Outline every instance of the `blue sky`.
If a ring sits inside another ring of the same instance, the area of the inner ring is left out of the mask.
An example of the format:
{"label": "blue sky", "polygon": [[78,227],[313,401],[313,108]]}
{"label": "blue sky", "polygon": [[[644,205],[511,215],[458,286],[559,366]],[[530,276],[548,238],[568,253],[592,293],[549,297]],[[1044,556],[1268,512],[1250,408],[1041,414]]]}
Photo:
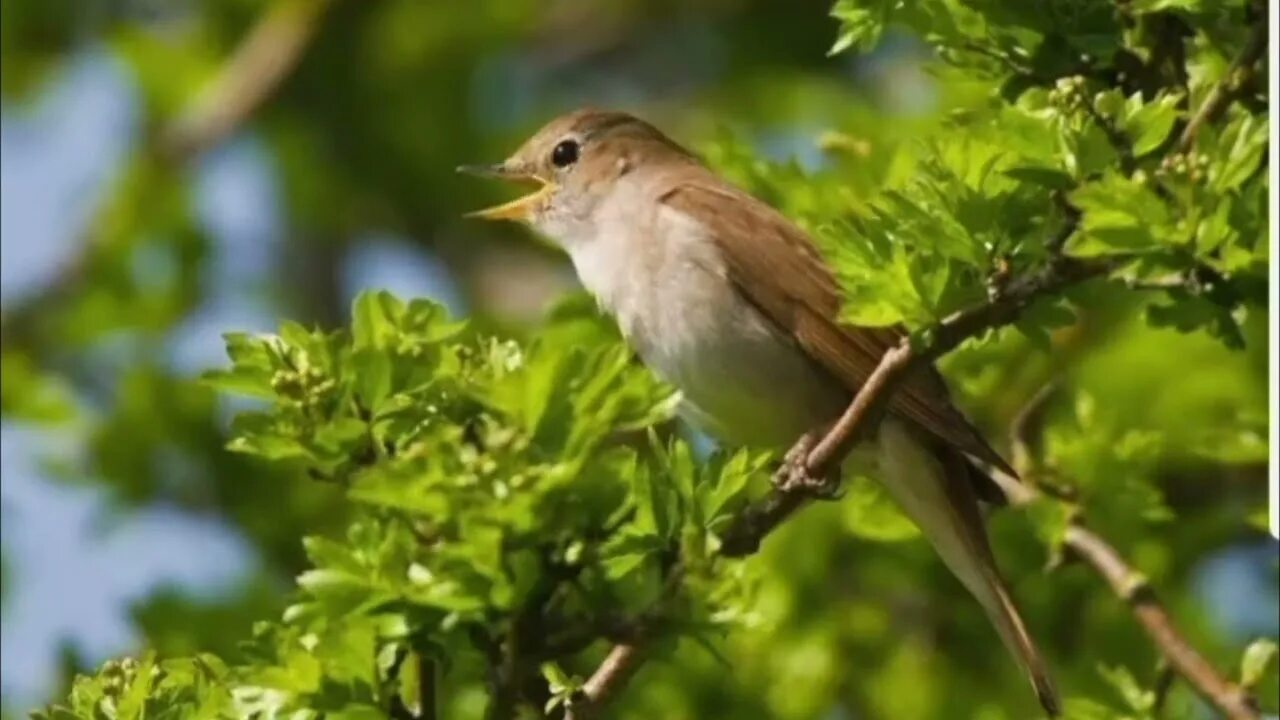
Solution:
{"label": "blue sky", "polygon": [[[2,616],[0,689],[7,707],[22,708],[43,701],[53,680],[60,641],[70,639],[92,662],[130,650],[137,641],[126,614],[129,605],[160,585],[173,585],[208,596],[230,587],[253,571],[252,551],[231,527],[162,507],[124,513],[110,512],[105,496],[94,487],[52,482],[42,476],[39,458],[76,452],[74,434],[6,424],[0,425],[0,505],[3,509],[3,551],[12,573]],[[0,113],[0,300],[7,304],[48,284],[71,253],[96,204],[128,154],[137,131],[136,96],[126,72],[107,55],[95,51],[74,59],[29,105],[6,105]],[[172,333],[170,363],[181,372],[193,373],[223,363],[222,333],[228,329],[267,330],[275,325],[274,314],[261,298],[282,232],[276,182],[269,159],[252,137],[239,137],[210,153],[196,168],[197,217],[219,246],[211,266],[213,297]],[[395,236],[373,233],[344,267],[343,290],[349,297],[366,287],[386,287],[404,295],[432,295],[458,308],[458,295],[436,262]]]}

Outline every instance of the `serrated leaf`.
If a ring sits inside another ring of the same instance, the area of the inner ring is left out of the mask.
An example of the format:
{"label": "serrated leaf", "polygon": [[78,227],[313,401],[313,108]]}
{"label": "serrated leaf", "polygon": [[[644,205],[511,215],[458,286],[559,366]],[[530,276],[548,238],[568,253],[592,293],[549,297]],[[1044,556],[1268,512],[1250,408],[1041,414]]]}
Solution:
{"label": "serrated leaf", "polygon": [[746,488],[752,477],[763,471],[769,461],[769,454],[753,453],[746,450],[739,450],[724,464],[714,482],[706,491],[703,503],[704,517],[709,521],[714,520],[725,506]]}
{"label": "serrated leaf", "polygon": [[[671,539],[676,528],[674,513],[675,497],[665,478],[659,478],[659,474],[646,465],[638,465],[632,475],[632,495],[637,508],[637,522],[639,527],[652,529],[657,536],[664,539]],[[654,440],[654,445],[660,445]]]}
{"label": "serrated leaf", "polygon": [[1134,157],[1141,157],[1160,147],[1168,136],[1180,114],[1179,106],[1180,96],[1173,94],[1164,94],[1149,103],[1143,102],[1141,93],[1135,93],[1126,101],[1122,128],[1130,140]]}
{"label": "serrated leaf", "polygon": [[1161,248],[1168,236],[1169,210],[1163,201],[1144,184],[1112,171],[1096,181],[1083,185],[1072,193],[1071,202],[1082,212],[1081,229],[1068,244],[1068,250],[1077,255],[1089,256],[1150,251]]}
{"label": "serrated leaf", "polygon": [[894,4],[891,0],[874,0],[870,3],[857,0],[838,0],[831,11],[831,16],[840,21],[840,32],[837,39],[828,52],[829,57],[851,49],[866,51],[875,46],[884,30],[886,21]]}
{"label": "serrated leaf", "polygon": [[1268,136],[1267,122],[1246,114],[1238,123],[1233,123],[1224,134],[1224,139],[1230,143],[1223,158],[1210,166],[1211,187],[1221,193],[1237,188],[1256,172],[1266,151]]}

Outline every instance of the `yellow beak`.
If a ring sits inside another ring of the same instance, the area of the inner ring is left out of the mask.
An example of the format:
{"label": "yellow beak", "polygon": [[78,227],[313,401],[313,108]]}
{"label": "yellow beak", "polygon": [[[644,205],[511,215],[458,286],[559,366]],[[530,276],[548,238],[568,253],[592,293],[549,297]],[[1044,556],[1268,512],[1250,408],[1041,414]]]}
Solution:
{"label": "yellow beak", "polygon": [[464,165],[457,168],[458,172],[484,177],[490,177],[508,181],[536,185],[538,189],[529,194],[503,204],[468,213],[464,217],[492,220],[504,220],[525,221],[530,220],[536,207],[555,190],[555,184],[533,173],[504,164],[494,165]]}

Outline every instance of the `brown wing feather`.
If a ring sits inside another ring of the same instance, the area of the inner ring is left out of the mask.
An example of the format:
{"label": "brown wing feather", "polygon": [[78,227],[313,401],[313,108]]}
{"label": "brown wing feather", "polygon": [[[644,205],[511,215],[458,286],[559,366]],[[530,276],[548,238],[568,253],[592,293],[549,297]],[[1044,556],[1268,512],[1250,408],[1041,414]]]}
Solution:
{"label": "brown wing feather", "polygon": [[[709,222],[712,236],[722,247],[729,274],[739,291],[825,368],[855,392],[873,372],[885,351],[897,344],[903,336],[899,328],[853,328],[837,323],[841,299],[834,277],[808,236],[774,209],[742,191],[722,183],[708,172],[704,179],[688,179],[662,193],[660,202]],[[951,402],[941,376],[932,366],[920,369],[900,384],[890,401],[891,411],[912,421],[951,446],[1014,475],[1013,470]]]}

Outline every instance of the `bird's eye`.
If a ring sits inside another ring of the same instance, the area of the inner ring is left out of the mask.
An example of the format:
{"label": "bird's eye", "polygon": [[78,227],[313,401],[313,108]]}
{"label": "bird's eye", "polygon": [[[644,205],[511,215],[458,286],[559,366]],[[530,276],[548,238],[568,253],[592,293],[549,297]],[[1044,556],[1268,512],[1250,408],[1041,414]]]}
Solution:
{"label": "bird's eye", "polygon": [[557,144],[553,149],[551,158],[552,162],[556,167],[563,168],[572,164],[578,160],[579,154],[579,144],[573,140],[564,140]]}

